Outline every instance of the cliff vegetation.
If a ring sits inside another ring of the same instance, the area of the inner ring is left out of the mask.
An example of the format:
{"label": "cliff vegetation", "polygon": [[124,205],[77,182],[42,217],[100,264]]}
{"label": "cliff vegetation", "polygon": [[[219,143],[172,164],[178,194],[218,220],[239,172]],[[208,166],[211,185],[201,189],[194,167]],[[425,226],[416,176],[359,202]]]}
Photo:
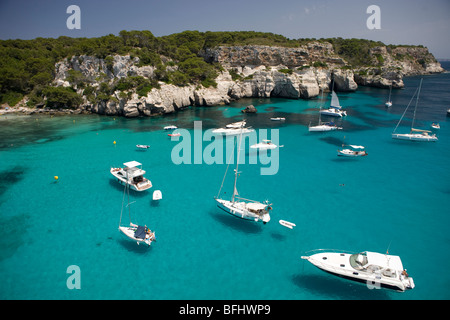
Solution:
{"label": "cliff vegetation", "polygon": [[[358,39],[290,39],[277,34],[248,31],[236,32],[209,32],[187,31],[157,38],[149,31],[124,31],[117,36],[111,34],[97,38],[39,38],[32,40],[0,40],[0,103],[13,106],[20,102],[32,107],[65,108],[78,109],[81,105],[93,112],[112,114],[124,114],[128,102],[135,110],[128,115],[137,115],[170,112],[177,108],[192,104],[207,105],[222,103],[245,96],[281,96],[297,98],[311,98],[318,94],[319,89],[328,87],[332,78],[337,81],[337,90],[356,90],[357,84],[364,85],[402,87],[402,75],[418,73],[441,72],[439,64],[428,50],[421,46],[387,46],[380,42]],[[179,99],[172,97],[165,102],[170,91],[185,95]],[[138,107],[140,98],[159,101],[148,102],[146,107]],[[266,83],[263,87],[261,81]]]}

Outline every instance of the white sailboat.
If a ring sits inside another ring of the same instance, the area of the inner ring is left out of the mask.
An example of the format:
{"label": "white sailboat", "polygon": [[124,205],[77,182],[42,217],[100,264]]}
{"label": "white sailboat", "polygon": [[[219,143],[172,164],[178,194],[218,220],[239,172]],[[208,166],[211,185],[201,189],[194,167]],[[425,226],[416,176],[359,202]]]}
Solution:
{"label": "white sailboat", "polygon": [[391,95],[392,89],[392,85],[391,83],[390,88],[389,96],[388,100],[385,104],[386,107],[390,107],[392,106]]}
{"label": "white sailboat", "polygon": [[[129,198],[129,190],[130,184],[125,184],[121,211],[119,225],[118,227],[119,231],[130,239],[136,241],[138,245],[142,243],[150,246],[152,242],[156,240],[155,232],[153,232],[145,225],[143,226],[135,224],[131,222],[131,212]],[[122,218],[125,198],[125,194],[127,194],[127,205],[129,213],[129,226],[122,225]]]}
{"label": "white sailboat", "polygon": [[237,180],[240,173],[238,171],[240,151],[242,139],[242,132],[243,128],[241,128],[241,132],[239,142],[235,172],[233,192],[231,200],[227,200],[220,198],[221,191],[228,169],[228,165],[223,180],[218,195],[215,199],[219,208],[227,213],[239,218],[252,221],[258,222],[262,222],[265,224],[270,221],[270,216],[269,211],[272,209],[270,204],[266,201],[263,203],[253,200],[243,198],[239,197],[237,189]]}
{"label": "white sailboat", "polygon": [[403,267],[402,262],[399,256],[390,255],[367,251],[359,253],[337,252],[334,250],[314,250],[315,253],[309,256],[301,256],[301,258],[308,261],[318,268],[331,274],[350,280],[366,284],[373,288],[377,286],[403,292],[409,289],[413,289],[415,286],[412,276],[411,278]]}
{"label": "white sailboat", "polygon": [[342,106],[340,106],[339,100],[337,94],[336,94],[333,89],[332,93],[332,97],[330,107],[329,109],[322,110],[321,108],[320,113],[320,114],[328,116],[338,117],[342,117],[347,115],[346,111],[342,110]]}
{"label": "white sailboat", "polygon": [[[432,142],[439,140],[438,139],[435,133],[430,135],[431,131],[427,130],[417,129],[414,128],[414,124],[416,115],[416,111],[419,99],[419,97],[423,79],[421,79],[420,84],[418,88],[413,96],[410,101],[398,123],[394,130],[392,134],[392,138],[395,139],[415,141]],[[416,94],[417,93],[416,101],[410,133],[401,134],[395,133],[406,112]]]}

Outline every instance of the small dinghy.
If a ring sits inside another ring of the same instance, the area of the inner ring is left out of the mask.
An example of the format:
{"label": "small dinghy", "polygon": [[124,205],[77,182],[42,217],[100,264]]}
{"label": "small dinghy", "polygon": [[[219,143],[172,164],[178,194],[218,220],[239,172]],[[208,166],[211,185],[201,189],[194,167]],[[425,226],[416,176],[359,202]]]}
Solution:
{"label": "small dinghy", "polygon": [[284,220],[279,220],[279,222],[281,225],[291,229],[296,226],[295,224]]}
{"label": "small dinghy", "polygon": [[179,133],[170,133],[172,134],[168,134],[168,136],[173,137],[181,136],[181,134]]}
{"label": "small dinghy", "polygon": [[136,145],[137,148],[142,149],[146,149],[150,148],[150,145],[138,145],[140,144]]}
{"label": "small dinghy", "polygon": [[159,190],[155,190],[153,193],[153,200],[158,201],[156,200],[161,200],[162,198],[162,192]]}

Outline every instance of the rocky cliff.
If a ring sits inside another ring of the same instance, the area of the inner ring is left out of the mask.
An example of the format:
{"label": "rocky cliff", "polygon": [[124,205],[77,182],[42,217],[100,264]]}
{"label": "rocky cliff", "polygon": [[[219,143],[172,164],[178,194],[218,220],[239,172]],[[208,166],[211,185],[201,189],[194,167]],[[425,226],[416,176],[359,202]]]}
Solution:
{"label": "rocky cliff", "polygon": [[[371,63],[366,66],[353,67],[333,50],[333,46],[327,42],[314,41],[295,48],[263,46],[220,46],[203,50],[200,54],[206,61],[221,66],[221,70],[216,79],[217,86],[204,87],[198,84],[179,86],[162,82],[144,95],[139,95],[134,89],[124,90],[116,90],[106,99],[94,99],[86,92],[85,87],[74,83],[73,70],[94,89],[103,86],[111,86],[122,78],[133,77],[141,77],[147,79],[155,79],[156,68],[152,66],[141,66],[137,57],[115,55],[112,60],[108,61],[90,56],[77,56],[58,62],[55,67],[54,86],[74,87],[84,100],[79,110],[109,115],[122,115],[126,117],[149,116],[173,112],[192,105],[205,106],[227,104],[231,101],[246,97],[281,97],[297,99],[309,99],[318,96],[321,90],[328,91],[333,84],[335,91],[354,91],[361,85],[380,87],[392,86],[398,88],[403,87],[403,76],[410,75],[443,72],[442,68],[425,47],[373,47],[368,53]],[[177,69],[176,65],[167,63],[167,68]]]}

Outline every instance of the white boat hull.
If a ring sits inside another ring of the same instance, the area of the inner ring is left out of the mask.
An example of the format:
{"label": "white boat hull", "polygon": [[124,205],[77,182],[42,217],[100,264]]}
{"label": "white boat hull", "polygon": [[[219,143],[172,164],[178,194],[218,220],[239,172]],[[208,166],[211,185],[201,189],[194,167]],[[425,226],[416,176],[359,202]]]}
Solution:
{"label": "white boat hull", "polygon": [[438,141],[438,138],[434,135],[413,134],[412,134],[392,134],[392,138],[394,139],[403,140],[418,141],[429,142],[433,142]]}
{"label": "white boat hull", "polygon": [[241,129],[242,128],[220,128],[212,131],[212,133],[217,134],[229,136],[238,135],[242,133],[243,134],[248,134],[254,131],[253,129],[249,129],[245,128]]}
{"label": "white boat hull", "polygon": [[338,110],[338,109],[331,108],[326,110],[321,110],[320,113],[322,115],[336,117],[342,117],[347,115],[345,111]]}
{"label": "white boat hull", "polygon": [[322,125],[318,125],[316,126],[310,126],[309,128],[309,132],[321,132],[332,131],[340,129],[342,129],[342,128],[335,126]]}
{"label": "white boat hull", "polygon": [[366,151],[356,151],[349,149],[345,149],[341,150],[338,150],[338,156],[351,157],[357,157],[366,156],[368,155]]}
{"label": "white boat hull", "polygon": [[138,245],[139,244],[142,243],[148,245],[149,247],[154,240],[154,238],[148,237],[147,237],[144,239],[135,238],[134,236],[136,229],[136,227],[129,227],[119,226],[119,231],[121,232],[130,239],[136,241]]}
{"label": "white boat hull", "polygon": [[261,150],[273,149],[277,148],[277,145],[273,144],[271,144],[259,143],[261,144],[257,144],[250,146],[250,148],[255,149],[263,149]]}
{"label": "white boat hull", "polygon": [[405,291],[414,288],[414,282],[412,278],[408,276],[404,276],[402,273],[403,270],[394,270],[390,268],[378,268],[370,266],[366,269],[359,268],[355,269],[352,265],[351,258],[352,254],[348,253],[330,252],[322,252],[308,256],[303,256],[300,258],[307,260],[316,267],[331,274],[350,280],[366,284],[369,288],[382,287],[398,291]]}
{"label": "white boat hull", "polygon": [[126,178],[126,174],[123,170],[122,168],[111,168],[110,173],[116,178],[117,178],[119,183],[123,185],[128,184],[131,189],[139,192],[147,190],[151,188],[152,188],[152,184],[150,180],[144,178],[144,180],[140,182],[136,183],[131,180],[127,180]]}
{"label": "white boat hull", "polygon": [[391,107],[392,106],[392,102],[386,102],[385,105],[387,107]]}
{"label": "white boat hull", "polygon": [[153,200],[157,201],[162,199],[162,192],[159,190],[155,190],[153,193]]}
{"label": "white boat hull", "polygon": [[270,221],[270,216],[267,211],[263,214],[257,214],[252,212],[247,209],[247,202],[241,201],[232,202],[227,200],[219,199],[215,199],[219,208],[232,215],[239,218],[246,220],[258,222],[263,222],[264,224]]}

